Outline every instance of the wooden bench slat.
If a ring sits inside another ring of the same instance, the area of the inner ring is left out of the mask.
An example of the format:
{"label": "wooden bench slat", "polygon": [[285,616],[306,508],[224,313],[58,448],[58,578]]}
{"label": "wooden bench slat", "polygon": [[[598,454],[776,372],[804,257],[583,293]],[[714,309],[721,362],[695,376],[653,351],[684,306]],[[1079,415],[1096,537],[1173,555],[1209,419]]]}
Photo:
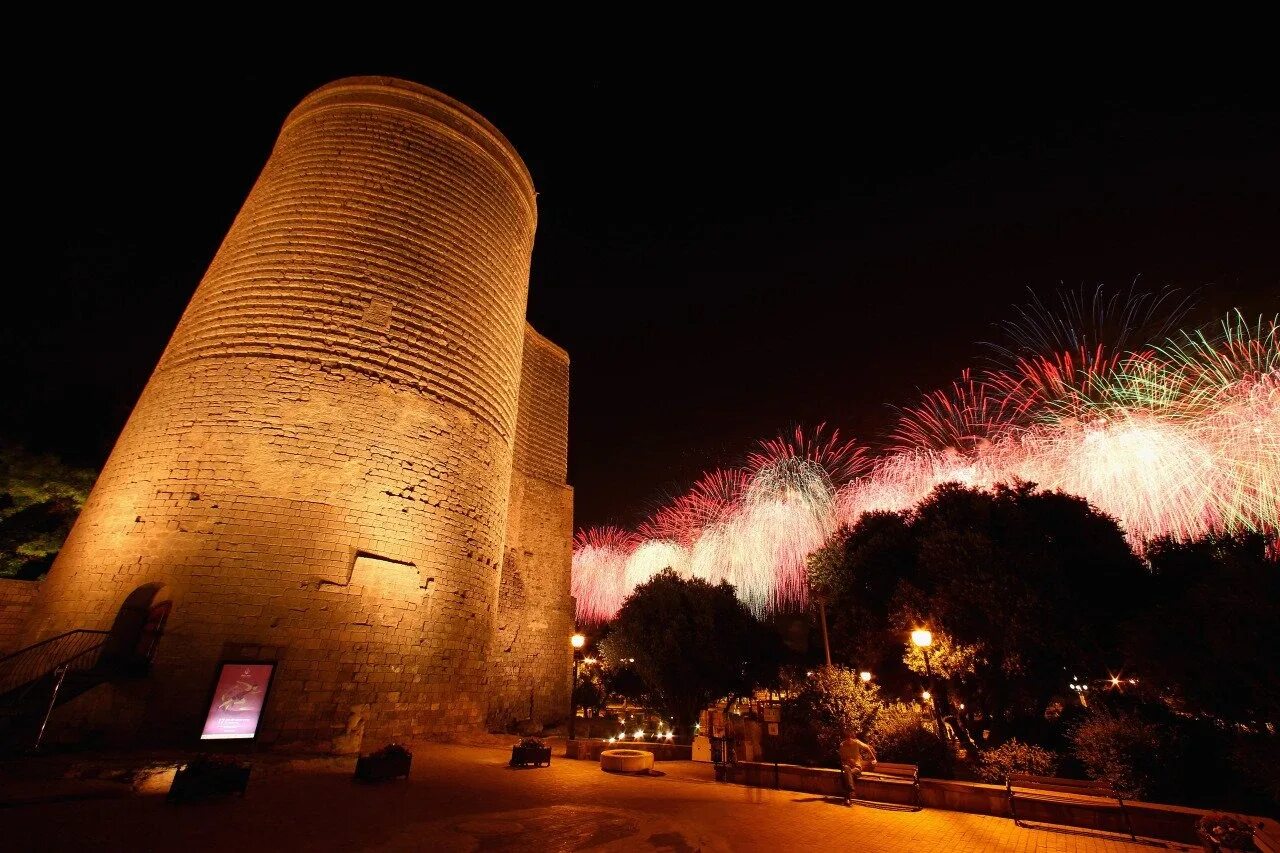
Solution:
{"label": "wooden bench slat", "polygon": [[1021,773],[1009,773],[1005,779],[1012,818],[1018,822],[1016,806],[1018,800],[1080,806],[1120,812],[1131,837],[1136,839],[1129,821],[1128,813],[1122,798],[1105,782],[1098,780],[1080,780]]}
{"label": "wooden bench slat", "polygon": [[849,793],[856,796],[856,787],[859,782],[868,781],[874,783],[905,785],[911,786],[915,792],[915,805],[920,808],[919,765],[909,764],[877,762],[875,769],[863,771],[854,778],[854,790]]}

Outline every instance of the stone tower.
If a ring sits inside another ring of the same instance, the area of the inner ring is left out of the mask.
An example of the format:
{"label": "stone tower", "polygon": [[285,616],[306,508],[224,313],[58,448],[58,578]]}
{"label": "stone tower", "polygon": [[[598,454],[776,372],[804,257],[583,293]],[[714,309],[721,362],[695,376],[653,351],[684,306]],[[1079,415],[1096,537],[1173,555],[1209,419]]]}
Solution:
{"label": "stone tower", "polygon": [[348,750],[394,738],[436,737],[513,717],[562,715],[568,704],[572,610],[568,592],[572,493],[565,483],[568,357],[524,323],[537,206],[531,179],[517,152],[491,124],[467,107],[429,88],[388,78],[350,78],[313,91],[287,118],[272,154],[174,332],[39,595],[25,635],[30,642],[74,628],[119,627],[124,607],[172,602],[149,674],[89,693],[60,711],[70,724],[157,741],[184,741],[197,736],[219,660],[274,660],[278,667],[259,731],[266,742]]}

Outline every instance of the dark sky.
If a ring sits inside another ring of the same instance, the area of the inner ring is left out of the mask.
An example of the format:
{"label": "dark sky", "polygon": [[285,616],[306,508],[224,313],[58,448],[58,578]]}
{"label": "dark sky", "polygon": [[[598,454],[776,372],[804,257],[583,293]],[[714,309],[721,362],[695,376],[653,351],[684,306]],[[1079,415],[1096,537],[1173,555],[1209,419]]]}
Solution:
{"label": "dark sky", "polygon": [[1252,313],[1280,311],[1280,105],[1272,77],[1231,68],[1150,68],[1128,75],[1034,71],[1012,66],[974,73],[944,62],[915,74],[871,65],[751,70],[730,62],[698,68],[594,62],[561,74],[531,64],[499,74],[478,72],[479,64],[380,59],[300,61],[285,72],[237,65],[167,64],[164,71],[105,60],[88,67],[67,63],[19,88],[9,114],[23,117],[10,173],[10,212],[23,220],[9,249],[17,258],[0,321],[0,349],[13,391],[0,414],[0,434],[100,466],[194,288],[267,156],[285,113],[314,86],[351,73],[388,73],[434,86],[468,103],[494,122],[522,152],[541,195],[528,317],[573,358],[570,472],[580,524],[631,523],[708,468],[738,461],[754,441],[796,424],[824,421],[872,441],[892,424],[888,403],[909,403],[917,390],[943,385],[981,355],[980,342],[1032,291],[1107,284],[1199,289],[1198,321],[1237,304]]}

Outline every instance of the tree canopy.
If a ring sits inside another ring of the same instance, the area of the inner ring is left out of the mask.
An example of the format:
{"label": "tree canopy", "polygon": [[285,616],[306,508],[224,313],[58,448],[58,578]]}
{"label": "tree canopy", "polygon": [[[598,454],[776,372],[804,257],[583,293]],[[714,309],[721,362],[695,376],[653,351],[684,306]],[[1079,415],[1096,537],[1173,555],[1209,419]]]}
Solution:
{"label": "tree canopy", "polygon": [[1038,491],[1030,484],[985,491],[948,483],[910,512],[868,514],[828,543],[810,564],[817,584],[828,595],[834,652],[845,663],[874,670],[882,683],[906,693],[919,681],[905,666],[921,654],[908,644],[908,631],[917,626],[930,627],[938,638],[937,664],[972,710],[1006,717],[1041,712],[1052,696],[1065,688],[1073,668],[1092,673],[1122,666],[1121,628],[1139,604],[1149,575],[1128,545],[1118,524],[1082,499],[1056,492]]}
{"label": "tree canopy", "polygon": [[47,572],[86,499],[96,477],[96,472],[67,465],[54,456],[31,453],[16,445],[0,444],[0,577],[37,578]]}
{"label": "tree canopy", "polygon": [[690,730],[699,710],[720,697],[744,694],[774,676],[778,652],[776,639],[748,610],[728,583],[713,585],[701,579],[685,579],[667,569],[636,588],[623,604],[612,624],[606,644],[611,665],[618,659],[635,660],[630,665],[648,687],[650,698],[686,731]]}

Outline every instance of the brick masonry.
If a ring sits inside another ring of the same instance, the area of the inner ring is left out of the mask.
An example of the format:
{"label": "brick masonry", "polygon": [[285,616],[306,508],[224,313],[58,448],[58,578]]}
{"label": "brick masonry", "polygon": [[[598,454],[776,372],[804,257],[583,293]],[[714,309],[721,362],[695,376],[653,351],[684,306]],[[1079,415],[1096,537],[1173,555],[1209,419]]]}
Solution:
{"label": "brick masonry", "polygon": [[491,654],[494,678],[488,725],[498,729],[528,718],[543,724],[567,716],[572,662],[573,601],[569,596],[572,553],[572,490],[566,485],[569,363],[568,354],[528,327],[525,334],[513,473],[497,622]]}
{"label": "brick masonry", "polygon": [[20,647],[23,634],[23,628],[29,617],[39,586],[37,582],[24,580],[0,579],[0,658]]}
{"label": "brick masonry", "polygon": [[[267,743],[347,751],[415,737],[445,737],[476,727],[530,688],[547,708],[567,701],[567,658],[553,663],[552,633],[568,636],[571,492],[565,484],[568,356],[527,328],[524,319],[536,210],[532,183],[516,151],[490,124],[466,107],[422,86],[384,78],[351,78],[317,89],[291,113],[266,165],[182,318],[41,590],[25,633],[26,643],[76,627],[109,628],[129,593],[153,582],[174,605],[149,678],[67,707],[67,724],[154,742],[188,742],[197,735],[220,658],[271,659],[279,664],[259,735]],[[535,641],[491,664],[496,636],[516,627]]]}

